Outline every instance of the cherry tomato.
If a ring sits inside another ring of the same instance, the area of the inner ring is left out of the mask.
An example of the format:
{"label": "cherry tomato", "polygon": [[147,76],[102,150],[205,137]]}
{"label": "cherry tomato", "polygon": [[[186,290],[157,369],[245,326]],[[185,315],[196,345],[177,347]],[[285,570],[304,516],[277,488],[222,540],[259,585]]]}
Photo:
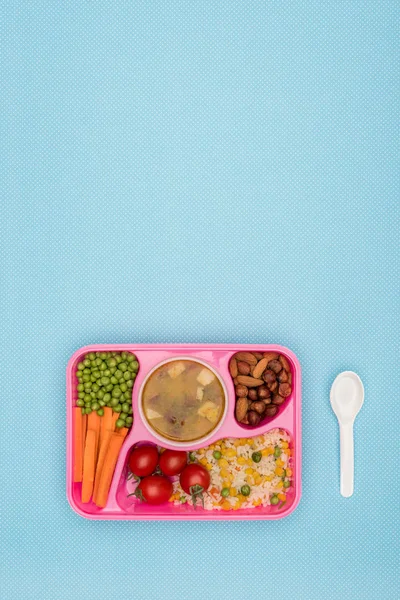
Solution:
{"label": "cherry tomato", "polygon": [[141,500],[149,504],[156,505],[167,502],[171,496],[173,491],[173,486],[171,481],[166,477],[162,475],[153,475],[142,478],[135,491],[135,495]]}
{"label": "cherry tomato", "polygon": [[155,446],[143,445],[135,448],[131,454],[129,460],[129,470],[135,475],[139,477],[147,476],[152,474],[156,468],[158,463],[158,451]]}
{"label": "cherry tomato", "polygon": [[166,449],[161,455],[159,461],[159,465],[162,472],[166,475],[170,476],[177,475],[181,473],[185,467],[187,463],[187,452],[181,451]]}
{"label": "cherry tomato", "polygon": [[210,484],[210,476],[208,471],[202,465],[195,463],[191,463],[186,466],[180,475],[180,484],[182,488],[186,493],[191,495],[194,507],[197,505],[197,499],[200,499],[204,507],[204,497],[203,493],[207,490]]}

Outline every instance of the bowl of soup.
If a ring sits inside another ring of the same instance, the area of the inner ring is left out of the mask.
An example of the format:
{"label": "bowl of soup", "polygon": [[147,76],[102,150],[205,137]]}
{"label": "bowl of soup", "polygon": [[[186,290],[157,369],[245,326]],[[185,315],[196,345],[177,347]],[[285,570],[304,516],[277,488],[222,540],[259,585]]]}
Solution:
{"label": "bowl of soup", "polygon": [[205,440],[212,436],[222,424],[227,410],[227,397],[225,385],[215,370],[201,360],[183,357],[166,360],[160,363],[150,371],[143,383],[139,395],[139,409],[143,422],[155,437],[182,445],[188,445],[192,442],[197,442]]}

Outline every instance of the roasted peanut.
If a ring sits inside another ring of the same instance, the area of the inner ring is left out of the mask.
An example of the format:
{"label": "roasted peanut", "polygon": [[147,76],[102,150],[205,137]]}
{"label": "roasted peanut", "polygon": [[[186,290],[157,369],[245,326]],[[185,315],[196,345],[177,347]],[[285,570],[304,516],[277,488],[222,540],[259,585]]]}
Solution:
{"label": "roasted peanut", "polygon": [[274,372],[272,370],[268,369],[263,373],[263,379],[267,385],[272,383],[276,381],[276,376]]}
{"label": "roasted peanut", "polygon": [[248,393],[248,388],[244,385],[238,384],[235,389],[236,395],[238,397],[246,397]]}
{"label": "roasted peanut", "polygon": [[281,383],[279,386],[279,394],[284,397],[286,398],[286,397],[290,396],[292,389],[289,383]]}
{"label": "roasted peanut", "polygon": [[270,397],[271,396],[271,392],[270,391],[266,385],[263,385],[257,388],[257,392],[258,398],[264,400]]}
{"label": "roasted peanut", "polygon": [[259,401],[253,402],[250,404],[249,409],[251,412],[252,410],[254,411],[261,415],[262,414],[264,413],[266,406],[264,402],[260,400]]}
{"label": "roasted peanut", "polygon": [[273,372],[277,374],[278,373],[282,370],[282,365],[279,360],[272,360],[268,362],[268,369],[272,370]]}
{"label": "roasted peanut", "polygon": [[278,383],[276,379],[274,382],[267,384],[268,388],[271,392],[276,392],[276,391],[278,388]]}
{"label": "roasted peanut", "polygon": [[250,426],[257,426],[259,423],[261,419],[261,416],[256,412],[252,410],[247,413],[247,415],[248,421]]}
{"label": "roasted peanut", "polygon": [[263,358],[263,354],[259,352],[253,352],[254,356],[258,359],[256,360],[261,360]]}
{"label": "roasted peanut", "polygon": [[242,375],[248,375],[250,374],[251,366],[249,363],[242,361],[237,361],[237,365],[238,373]]}
{"label": "roasted peanut", "polygon": [[279,355],[279,360],[281,363],[284,369],[288,372],[292,371],[291,370],[290,365],[287,359],[282,355],[283,354]]}
{"label": "roasted peanut", "polygon": [[277,408],[279,407],[272,404],[271,404],[267,406],[266,407],[264,415],[268,417],[272,417],[276,415],[279,409]]}
{"label": "roasted peanut", "polygon": [[281,396],[278,394],[273,394],[272,399],[272,404],[279,406],[285,402],[285,398]]}
{"label": "roasted peanut", "polygon": [[261,389],[261,385],[259,388],[250,388],[248,391],[248,397],[251,401],[255,401],[260,397],[257,391]]}
{"label": "roasted peanut", "polygon": [[288,381],[288,374],[286,370],[284,369],[282,369],[278,375],[277,378],[280,383],[284,383]]}

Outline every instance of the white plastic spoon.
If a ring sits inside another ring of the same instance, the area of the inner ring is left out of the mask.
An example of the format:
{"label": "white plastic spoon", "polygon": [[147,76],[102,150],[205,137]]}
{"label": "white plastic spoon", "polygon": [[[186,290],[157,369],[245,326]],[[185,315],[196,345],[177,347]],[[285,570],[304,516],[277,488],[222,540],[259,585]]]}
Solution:
{"label": "white plastic spoon", "polygon": [[364,388],[361,380],[356,373],[350,371],[346,371],[339,374],[334,381],[331,388],[330,395],[331,406],[338,420],[340,429],[340,491],[343,497],[349,497],[353,494],[354,484],[354,445],[353,426],[355,418],[363,404],[364,400]]}

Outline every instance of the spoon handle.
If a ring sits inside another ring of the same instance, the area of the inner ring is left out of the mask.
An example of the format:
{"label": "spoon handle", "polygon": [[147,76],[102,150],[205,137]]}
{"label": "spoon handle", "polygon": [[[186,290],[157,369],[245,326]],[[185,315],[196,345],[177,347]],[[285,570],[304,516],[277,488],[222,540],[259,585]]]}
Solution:
{"label": "spoon handle", "polygon": [[340,491],[342,496],[349,497],[353,494],[354,484],[354,446],[353,427],[353,423],[340,424]]}

